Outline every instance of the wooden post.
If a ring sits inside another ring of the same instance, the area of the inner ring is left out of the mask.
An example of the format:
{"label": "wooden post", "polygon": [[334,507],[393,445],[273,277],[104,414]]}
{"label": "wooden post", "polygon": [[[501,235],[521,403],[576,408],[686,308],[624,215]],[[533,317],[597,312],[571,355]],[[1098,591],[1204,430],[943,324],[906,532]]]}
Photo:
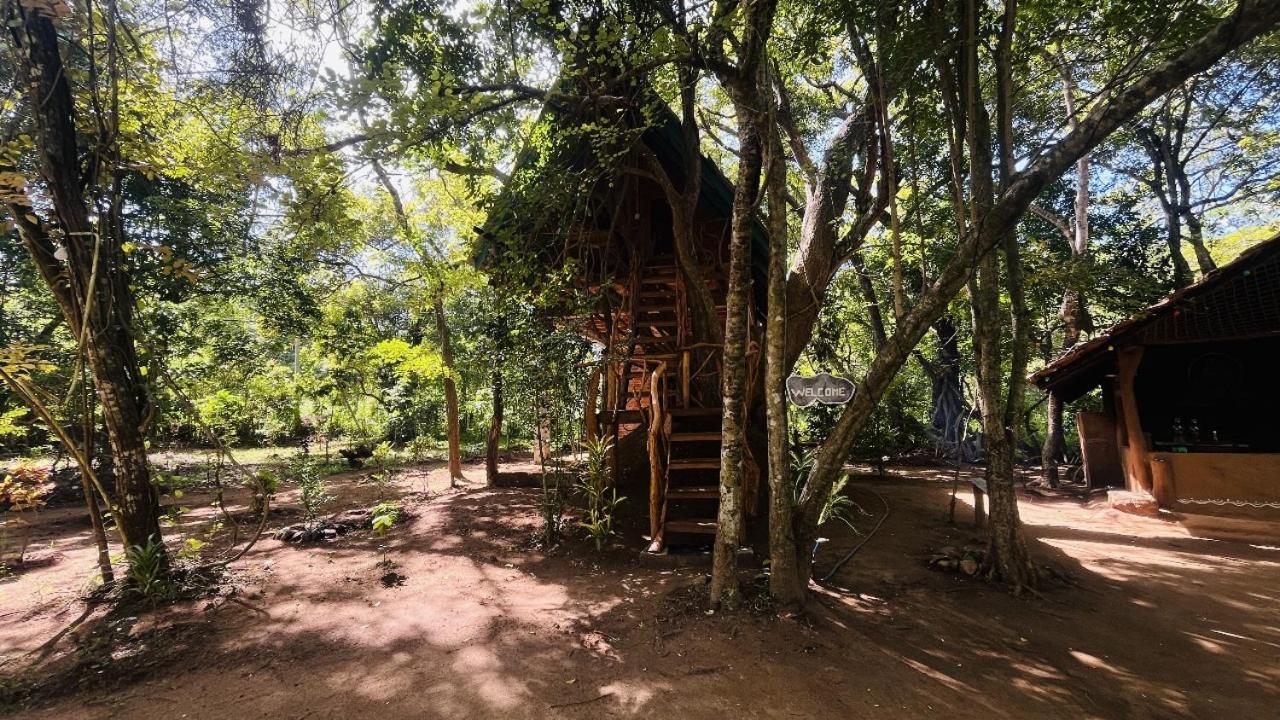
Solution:
{"label": "wooden post", "polygon": [[1177,497],[1174,485],[1175,480],[1172,467],[1168,459],[1163,456],[1156,456],[1151,459],[1150,465],[1153,483],[1152,493],[1159,507],[1166,508],[1176,505]]}
{"label": "wooden post", "polygon": [[1149,450],[1142,430],[1134,388],[1134,380],[1145,348],[1139,346],[1120,349],[1118,357],[1117,397],[1120,407],[1120,420],[1124,425],[1128,443],[1128,450],[1126,456],[1126,477],[1128,489],[1152,491],[1153,487],[1149,457]]}
{"label": "wooden post", "polygon": [[681,394],[683,407],[687,408],[691,407],[690,373],[691,353],[688,349],[682,351],[681,356]]}
{"label": "wooden post", "polygon": [[601,376],[601,366],[597,365],[592,370],[587,382],[584,412],[584,420],[586,441],[593,442],[599,439],[598,415],[597,415]]}
{"label": "wooden post", "polygon": [[662,385],[666,364],[660,361],[650,376],[650,413],[648,433],[648,456],[650,468],[649,506],[650,518],[650,543],[649,552],[661,552],[663,544],[662,511],[666,472],[662,448],[666,423],[662,397],[663,393]]}

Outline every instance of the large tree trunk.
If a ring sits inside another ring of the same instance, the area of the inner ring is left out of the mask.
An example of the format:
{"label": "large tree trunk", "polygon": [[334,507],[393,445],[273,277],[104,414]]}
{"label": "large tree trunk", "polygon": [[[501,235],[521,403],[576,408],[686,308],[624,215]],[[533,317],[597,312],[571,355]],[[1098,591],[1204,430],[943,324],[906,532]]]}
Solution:
{"label": "large tree trunk", "polygon": [[786,166],[781,139],[776,130],[776,123],[770,123],[767,184],[768,222],[770,253],[768,264],[767,317],[764,354],[765,370],[764,388],[767,432],[767,467],[769,494],[769,527],[770,593],[779,606],[790,609],[802,607],[807,583],[802,584],[793,526],[793,484],[790,462],[786,386],[788,371],[786,363],[786,280],[788,245],[786,195]]}
{"label": "large tree trunk", "polygon": [[749,104],[738,99],[735,103],[738,115],[740,153],[737,186],[732,212],[723,360],[722,400],[723,404],[720,480],[720,499],[711,588],[712,606],[736,607],[741,597],[735,568],[744,520],[743,473],[745,438],[747,375],[747,350],[750,337],[749,323],[751,243],[754,226],[754,213],[760,180],[762,157],[760,127]]}
{"label": "large tree trunk", "polygon": [[488,486],[492,487],[496,485],[498,475],[500,447],[502,436],[504,410],[503,387],[503,376],[500,369],[495,366],[491,378],[492,400],[493,405],[490,425],[488,429],[486,447],[486,481]]}
{"label": "large tree trunk", "polygon": [[951,449],[956,453],[964,453],[959,444],[964,437],[963,424],[968,421],[969,413],[961,383],[962,371],[958,329],[950,316],[945,314],[933,324],[936,359],[930,364],[931,398],[932,402],[931,427],[944,446]]}
{"label": "large tree trunk", "polygon": [[[90,218],[77,148],[75,109],[69,78],[63,65],[55,26],[43,14],[18,8],[16,4],[9,9],[24,19],[21,30],[9,35],[28,59],[31,80],[27,100],[31,110],[40,165],[66,252],[65,268],[55,254],[57,247],[50,234],[53,224],[36,219],[30,207],[8,203],[29,253],[44,280],[58,300],[69,328],[84,345],[85,358],[92,374],[112,450],[118,516],[115,520],[130,546],[161,541],[158,495],[151,481],[144,437],[153,412],[135,350],[132,317],[134,301],[124,268],[119,212],[112,211],[96,229]],[[113,178],[112,192],[119,193],[118,177]],[[119,209],[118,199],[112,199],[112,208]]]}
{"label": "large tree trunk", "polygon": [[450,333],[442,297],[438,293],[434,300],[434,312],[444,369],[444,377],[443,382],[446,404],[448,455],[448,463],[451,487],[463,478],[460,453],[460,441],[459,404],[455,378],[455,372]]}

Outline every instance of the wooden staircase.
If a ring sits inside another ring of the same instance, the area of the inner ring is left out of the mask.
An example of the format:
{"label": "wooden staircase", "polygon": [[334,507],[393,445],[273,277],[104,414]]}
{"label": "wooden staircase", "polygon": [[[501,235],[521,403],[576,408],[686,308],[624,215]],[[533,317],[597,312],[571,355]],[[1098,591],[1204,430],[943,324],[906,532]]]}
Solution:
{"label": "wooden staircase", "polygon": [[[721,433],[721,410],[716,396],[713,404],[699,405],[692,384],[697,374],[718,375],[718,361],[694,368],[694,354],[690,350],[691,330],[683,284],[674,262],[652,262],[642,270],[631,301],[628,357],[625,368],[629,407],[639,408],[647,426],[650,464],[650,552],[663,552],[669,544],[708,545],[715,537],[717,526]],[[710,281],[719,286],[719,278]]]}

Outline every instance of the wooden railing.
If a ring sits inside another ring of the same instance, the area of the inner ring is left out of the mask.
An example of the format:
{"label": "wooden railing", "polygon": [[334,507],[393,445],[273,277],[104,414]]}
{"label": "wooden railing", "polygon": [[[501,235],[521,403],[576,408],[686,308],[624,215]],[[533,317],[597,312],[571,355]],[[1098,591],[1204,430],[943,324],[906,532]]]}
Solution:
{"label": "wooden railing", "polygon": [[650,468],[650,478],[649,499],[651,548],[661,548],[663,541],[663,516],[665,512],[667,463],[669,453],[670,419],[666,405],[667,389],[666,362],[659,362],[650,375],[650,402],[648,422],[648,456]]}

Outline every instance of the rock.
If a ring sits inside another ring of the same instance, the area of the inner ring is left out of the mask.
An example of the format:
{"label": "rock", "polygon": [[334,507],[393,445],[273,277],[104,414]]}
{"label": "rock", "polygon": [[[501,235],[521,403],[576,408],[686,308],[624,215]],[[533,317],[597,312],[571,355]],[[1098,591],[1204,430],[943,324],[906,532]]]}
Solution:
{"label": "rock", "polygon": [[1159,507],[1157,501],[1148,493],[1141,491],[1135,492],[1111,489],[1107,494],[1107,503],[1112,509],[1131,514],[1152,517],[1159,517]]}
{"label": "rock", "polygon": [[325,539],[333,539],[337,537],[338,533],[335,528],[330,527],[323,530],[323,535]]}
{"label": "rock", "polygon": [[938,555],[955,558],[960,558],[961,553],[955,546],[945,546],[938,550]]}

